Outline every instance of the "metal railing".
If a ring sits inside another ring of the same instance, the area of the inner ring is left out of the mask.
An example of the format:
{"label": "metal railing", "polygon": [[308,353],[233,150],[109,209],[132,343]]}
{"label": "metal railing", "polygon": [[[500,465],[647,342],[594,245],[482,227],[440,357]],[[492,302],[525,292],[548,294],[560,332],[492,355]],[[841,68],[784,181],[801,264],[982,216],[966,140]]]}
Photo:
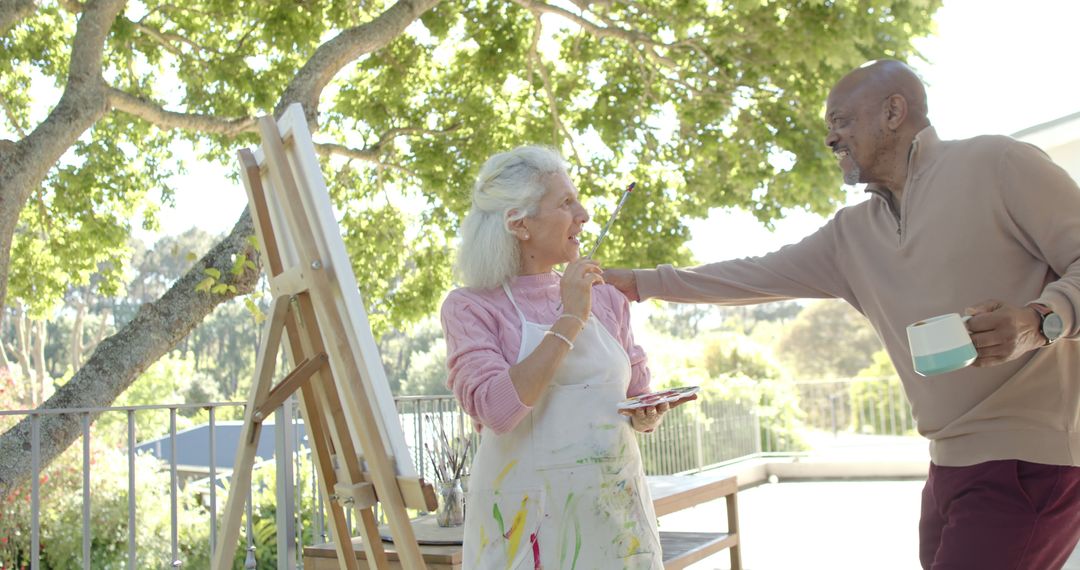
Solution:
{"label": "metal railing", "polygon": [[798,381],[795,385],[799,393],[800,408],[805,414],[805,424],[813,428],[835,432],[848,431],[862,434],[885,435],[915,435],[915,422],[910,405],[897,378],[854,378]]}
{"label": "metal railing", "polygon": [[[170,528],[167,566],[182,567],[193,558],[209,557],[218,537],[217,521],[228,476],[218,453],[235,450],[235,436],[222,437],[236,422],[218,422],[219,411],[228,407],[236,416],[243,403],[219,403],[48,410],[0,411],[0,418],[30,416],[32,470],[40,475],[41,417],[48,414],[73,414],[82,416],[81,568],[90,568],[95,543],[92,523],[95,495],[91,485],[91,417],[121,414],[126,422],[127,494],[127,568],[139,568],[154,565],[139,558],[136,460],[141,454],[153,455],[161,461],[159,469],[168,471]],[[656,432],[638,437],[646,472],[652,475],[697,472],[710,466],[765,453],[788,451],[781,431],[791,429],[772,417],[759,417],[744,405],[706,397],[671,411]],[[275,485],[272,518],[253,506],[257,489],[255,480],[247,503],[245,568],[265,567],[270,557],[277,559],[276,568],[302,568],[302,549],[307,541],[330,539],[303,428],[291,400],[284,406],[287,429],[273,429],[275,442],[273,455],[292,459],[275,462],[275,481],[288,480],[292,485]],[[900,435],[912,429],[910,410],[899,388],[885,381],[852,380],[796,383],[804,413],[803,424],[812,429]],[[472,439],[474,451],[479,438],[471,420],[450,396],[406,396],[395,398],[400,420],[418,474],[430,481],[434,478],[423,444],[433,444],[442,436]],[[178,439],[192,435],[190,430],[177,432],[178,413],[206,409],[206,462],[199,465],[179,462]],[[30,478],[30,540],[27,564],[33,570],[41,567],[41,476]],[[169,411],[168,435],[139,453],[136,440],[139,415],[162,411]],[[202,548],[180,544],[180,513],[201,508],[210,532]],[[260,530],[271,524],[287,532],[276,533],[273,547],[259,541]]]}
{"label": "metal railing", "polygon": [[[127,536],[127,559],[129,568],[139,568],[137,545],[137,505],[136,454],[136,414],[165,410],[169,412],[169,440],[172,447],[168,464],[170,485],[170,531],[171,566],[178,567],[182,564],[179,553],[178,514],[180,503],[180,481],[177,475],[178,465],[176,459],[177,414],[181,410],[208,409],[210,432],[209,447],[213,451],[215,444],[214,436],[216,411],[223,407],[243,407],[238,403],[223,402],[219,403],[195,404],[147,405],[122,407],[53,409],[0,411],[0,416],[29,416],[31,424],[31,468],[34,475],[30,479],[30,542],[27,562],[32,570],[40,568],[41,538],[41,437],[40,426],[42,417],[49,415],[75,415],[80,417],[82,428],[81,440],[82,446],[81,567],[91,568],[93,535],[91,528],[93,497],[91,486],[91,417],[99,417],[107,413],[126,415],[127,451],[127,505],[128,513]],[[211,451],[209,463],[209,480],[214,483],[209,486],[209,512],[217,512],[217,466]],[[217,529],[215,517],[210,517],[210,546],[215,542]]]}

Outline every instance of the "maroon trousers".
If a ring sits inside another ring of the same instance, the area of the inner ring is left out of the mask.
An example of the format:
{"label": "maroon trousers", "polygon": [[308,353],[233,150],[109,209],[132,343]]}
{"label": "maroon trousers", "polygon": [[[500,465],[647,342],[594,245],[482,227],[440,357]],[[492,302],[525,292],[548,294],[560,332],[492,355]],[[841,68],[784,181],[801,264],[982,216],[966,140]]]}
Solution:
{"label": "maroon trousers", "polygon": [[925,570],[1005,570],[1054,570],[1062,567],[1080,540],[1080,467],[1049,465],[1013,460],[1000,460],[964,467],[945,467],[931,464],[928,480],[923,490],[920,526],[920,558]]}

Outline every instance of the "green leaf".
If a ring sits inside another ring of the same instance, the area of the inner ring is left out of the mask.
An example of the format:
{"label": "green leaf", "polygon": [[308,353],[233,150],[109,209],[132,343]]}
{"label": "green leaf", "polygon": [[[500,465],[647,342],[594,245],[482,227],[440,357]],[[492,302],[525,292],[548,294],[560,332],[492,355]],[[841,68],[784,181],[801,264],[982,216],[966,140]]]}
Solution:
{"label": "green leaf", "polygon": [[[633,178],[639,186],[599,254],[606,265],[690,264],[688,221],[721,207],[746,209],[768,226],[794,208],[827,214],[843,200],[840,177],[822,139],[824,98],[837,78],[871,58],[915,56],[912,39],[929,34],[942,0],[765,2],[761,0],[590,3],[590,22],[612,22],[630,34],[597,35],[553,14],[544,16],[542,40],[533,48],[538,15],[513,1],[481,0],[461,3],[443,2],[419,17],[390,42],[344,65],[321,93],[316,139],[366,151],[365,160],[321,157],[323,172],[373,328],[380,333],[434,313],[445,291],[455,285],[451,270],[459,225],[470,206],[472,185],[480,165],[493,154],[522,144],[546,144],[564,152],[585,205],[598,223],[610,215],[617,190]],[[236,150],[260,144],[258,134],[223,135],[156,125],[112,109],[86,130],[56,164],[42,165],[50,174],[21,212],[12,245],[9,295],[40,315],[55,310],[74,288],[90,287],[99,294],[123,294],[135,246],[128,239],[135,227],[154,228],[169,211],[185,166],[178,158],[181,143],[195,149],[197,159],[237,169]],[[212,0],[166,3],[150,0],[113,22],[105,44],[102,75],[109,85],[174,111],[225,121],[271,113],[302,68],[326,41],[374,20],[389,5],[322,0],[229,3]],[[41,87],[65,87],[77,17],[50,2],[45,4],[0,37],[0,95],[6,108],[0,119],[6,132],[28,131],[39,112]],[[223,271],[207,268],[202,290],[218,285]],[[244,256],[228,272],[258,271],[258,264]],[[241,191],[239,179],[221,180],[221,191]],[[168,280],[134,286],[143,294]],[[259,240],[252,234],[246,241],[257,252]]]}
{"label": "green leaf", "polygon": [[246,256],[242,255],[238,255],[235,260],[230,270],[230,273],[235,276],[241,275],[244,269],[245,265],[247,261]]}
{"label": "green leaf", "polygon": [[262,324],[266,318],[264,313],[259,308],[252,298],[246,297],[244,301],[245,306],[255,319],[256,324]]}
{"label": "green leaf", "polygon": [[215,282],[215,279],[211,277],[208,277],[199,282],[196,286],[194,290],[201,292],[210,292],[210,288],[212,287]]}

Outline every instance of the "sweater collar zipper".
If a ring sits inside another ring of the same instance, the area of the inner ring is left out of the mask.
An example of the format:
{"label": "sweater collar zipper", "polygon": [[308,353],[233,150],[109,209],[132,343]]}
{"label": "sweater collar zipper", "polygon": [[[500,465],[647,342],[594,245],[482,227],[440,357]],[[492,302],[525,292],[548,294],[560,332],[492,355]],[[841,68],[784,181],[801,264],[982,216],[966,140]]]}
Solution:
{"label": "sweater collar zipper", "polygon": [[[875,185],[868,185],[866,191],[878,196],[885,201],[889,211],[893,217],[896,224],[896,232],[899,242],[903,241],[902,222],[902,211],[904,199],[900,204],[895,203],[895,196],[890,190],[879,187]],[[919,175],[912,175],[914,164],[919,142],[916,137],[909,148],[907,159],[907,164],[909,175],[905,180],[903,196],[909,195],[911,183],[918,179]]]}
{"label": "sweater collar zipper", "polygon": [[894,195],[888,190],[884,190],[877,187],[869,187],[865,190],[877,196],[885,202],[891,215],[892,215],[896,224],[896,232],[898,236],[901,236],[901,214],[894,201]]}

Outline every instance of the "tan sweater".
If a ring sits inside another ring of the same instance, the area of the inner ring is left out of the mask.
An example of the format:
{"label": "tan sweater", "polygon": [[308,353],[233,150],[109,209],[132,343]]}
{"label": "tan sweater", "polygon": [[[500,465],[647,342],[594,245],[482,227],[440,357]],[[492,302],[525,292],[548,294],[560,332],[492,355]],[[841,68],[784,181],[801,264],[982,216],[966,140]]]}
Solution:
{"label": "tan sweater", "polygon": [[[891,209],[887,190],[868,188],[872,199],[839,211],[822,228],[800,242],[761,257],[740,259],[677,270],[666,264],[654,270],[635,270],[640,297],[737,305],[796,298],[842,298],[868,318],[889,351],[912,404],[919,431],[930,440],[931,460],[938,465],[963,466],[996,459],[1016,459],[1049,464],[1080,465],[1080,344],[1075,340],[1080,333],[1080,187],[1039,149],[1003,136],[986,136],[960,141],[941,141],[931,126],[919,133],[910,153],[909,174],[898,213]],[[1021,306],[1037,300],[1053,308],[1065,321],[1065,337],[1056,343],[995,367],[966,369],[926,378],[914,373],[904,327],[925,317],[956,311],[991,298]]]}

